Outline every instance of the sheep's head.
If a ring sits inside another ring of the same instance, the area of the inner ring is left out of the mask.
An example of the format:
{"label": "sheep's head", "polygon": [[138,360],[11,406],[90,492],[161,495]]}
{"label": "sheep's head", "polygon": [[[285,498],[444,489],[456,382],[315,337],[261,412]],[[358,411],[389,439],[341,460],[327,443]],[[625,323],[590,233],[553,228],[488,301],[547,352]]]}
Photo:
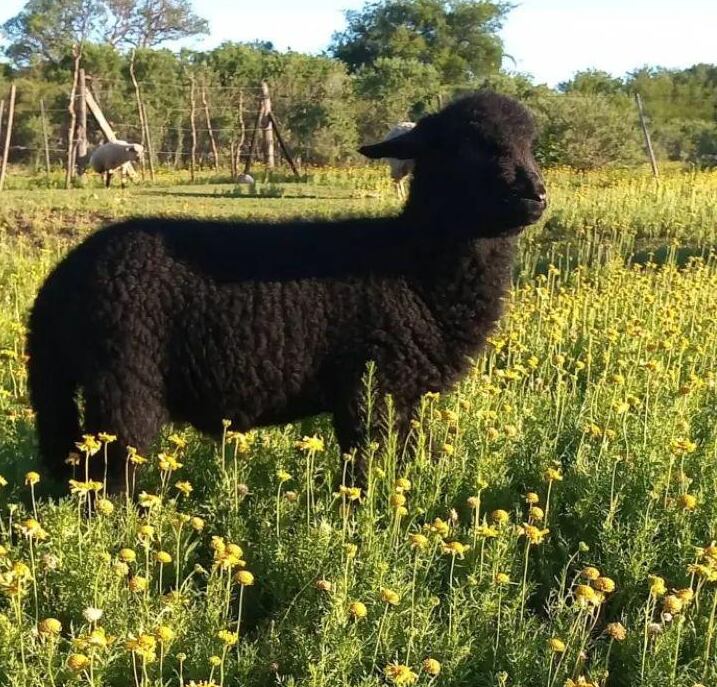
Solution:
{"label": "sheep's head", "polygon": [[423,118],[412,131],[381,143],[362,147],[359,151],[371,158],[415,159],[415,170],[406,212],[418,217],[429,217],[443,229],[478,236],[491,236],[514,233],[539,219],[546,207],[546,191],[532,150],[535,136],[533,119],[525,107],[512,98],[486,90],[461,98],[437,113]]}
{"label": "sheep's head", "polygon": [[137,162],[139,163],[143,162],[144,150],[144,146],[140,144],[134,143],[126,144],[126,149],[128,161],[133,162]]}

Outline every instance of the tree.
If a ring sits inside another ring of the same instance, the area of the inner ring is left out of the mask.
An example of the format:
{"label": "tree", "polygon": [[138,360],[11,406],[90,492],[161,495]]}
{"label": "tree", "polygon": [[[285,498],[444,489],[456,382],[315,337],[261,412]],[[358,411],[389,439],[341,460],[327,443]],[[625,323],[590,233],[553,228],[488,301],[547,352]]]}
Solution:
{"label": "tree", "polygon": [[207,22],[194,14],[188,0],[27,0],[22,11],[2,25],[2,33],[11,41],[5,53],[18,65],[26,66],[39,60],[57,64],[70,52],[72,45],[83,45],[89,42],[107,43],[114,47],[154,47],[166,41],[208,32]]}
{"label": "tree", "polygon": [[18,65],[27,65],[38,60],[42,60],[57,64],[67,55],[73,44],[82,44],[96,36],[105,19],[106,9],[100,0],[28,0],[22,11],[2,25],[2,32],[11,41],[5,53]]}
{"label": "tree", "polygon": [[345,12],[348,25],[344,32],[335,34],[330,50],[333,55],[346,63],[352,72],[373,64],[380,58],[394,58],[417,61],[425,65],[432,65],[438,70],[444,83],[458,83],[472,80],[498,71],[503,57],[503,45],[497,33],[511,5],[504,2],[461,0],[379,0],[368,4],[362,10]]}

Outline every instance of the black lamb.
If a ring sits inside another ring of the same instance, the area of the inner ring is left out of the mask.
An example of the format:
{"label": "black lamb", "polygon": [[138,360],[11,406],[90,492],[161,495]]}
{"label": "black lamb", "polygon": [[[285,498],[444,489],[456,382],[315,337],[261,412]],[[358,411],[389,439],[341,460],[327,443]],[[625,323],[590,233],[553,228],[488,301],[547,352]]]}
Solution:
{"label": "black lamb", "polygon": [[36,298],[29,324],[29,381],[43,461],[58,477],[81,432],[76,395],[84,398],[84,433],[111,432],[120,437],[109,463],[115,489],[120,486],[126,445],[145,451],[166,422],[188,422],[202,432],[219,435],[226,417],[238,431],[330,412],[342,451],[358,447],[365,435],[363,377],[368,361],[375,361],[379,394],[393,395],[400,431],[408,425],[414,408],[424,392],[448,390],[465,372],[501,313],[501,301],[509,285],[516,240],[523,227],[538,220],[546,205],[546,193],[532,150],[535,126],[526,108],[511,98],[486,90],[459,99],[400,137],[360,148],[365,156],[416,160],[407,205],[400,216],[327,222],[233,223],[179,219],[133,219],[98,231],[72,250],[47,279]]}

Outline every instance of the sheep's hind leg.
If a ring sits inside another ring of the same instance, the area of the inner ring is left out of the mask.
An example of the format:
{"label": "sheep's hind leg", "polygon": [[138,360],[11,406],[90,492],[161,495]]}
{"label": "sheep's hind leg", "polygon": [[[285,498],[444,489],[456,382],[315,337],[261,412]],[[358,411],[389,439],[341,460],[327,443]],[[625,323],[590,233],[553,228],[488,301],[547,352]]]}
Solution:
{"label": "sheep's hind leg", "polygon": [[[89,388],[85,389],[85,425],[87,433],[96,434],[103,432],[115,435],[117,439],[108,446],[107,466],[102,451],[90,459],[92,479],[104,481],[106,471],[108,493],[123,492],[126,486],[127,450],[131,445],[141,456],[146,452],[168,418],[159,392],[134,379],[125,377],[119,378],[112,375],[107,375],[94,380]],[[131,467],[130,481],[135,467]]]}

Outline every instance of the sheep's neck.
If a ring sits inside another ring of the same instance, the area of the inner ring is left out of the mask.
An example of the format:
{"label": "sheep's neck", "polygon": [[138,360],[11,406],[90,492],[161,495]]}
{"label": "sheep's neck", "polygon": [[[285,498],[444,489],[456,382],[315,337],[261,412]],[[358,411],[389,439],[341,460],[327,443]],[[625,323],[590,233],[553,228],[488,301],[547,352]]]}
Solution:
{"label": "sheep's neck", "polygon": [[500,237],[456,241],[435,250],[432,255],[427,253],[425,265],[427,276],[422,286],[423,296],[441,330],[448,350],[454,350],[457,359],[477,352],[501,314],[503,297],[510,286],[512,266],[516,241],[516,237]]}

